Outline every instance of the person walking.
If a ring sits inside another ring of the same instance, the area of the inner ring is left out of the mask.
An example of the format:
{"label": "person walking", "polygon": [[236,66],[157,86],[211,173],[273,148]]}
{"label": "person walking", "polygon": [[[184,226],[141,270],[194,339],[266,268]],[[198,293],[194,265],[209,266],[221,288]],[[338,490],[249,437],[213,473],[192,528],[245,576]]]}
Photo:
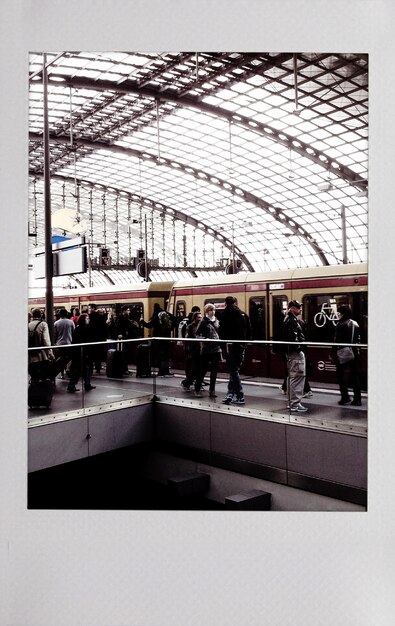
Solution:
{"label": "person walking", "polygon": [[[216,398],[215,388],[219,361],[221,357],[221,348],[219,343],[211,342],[202,343],[200,358],[200,368],[195,380],[195,396],[201,397],[201,390],[204,377],[208,370],[210,370],[209,397]],[[196,337],[205,339],[218,340],[219,336],[218,331],[219,327],[219,323],[215,315],[215,306],[209,302],[204,308],[204,316],[197,328]]]}
{"label": "person walking", "polygon": [[225,308],[222,312],[220,320],[220,337],[231,342],[226,345],[225,353],[227,366],[229,373],[229,379],[226,397],[221,401],[225,404],[245,404],[245,400],[244,393],[240,377],[240,370],[245,354],[245,343],[232,343],[232,340],[243,340],[251,338],[251,329],[248,316],[236,306],[236,299],[232,296],[225,297]]}
{"label": "person walking", "polygon": [[282,324],[282,340],[289,342],[285,349],[288,372],[288,387],[289,403],[288,407],[291,412],[299,413],[306,412],[308,409],[304,406],[300,402],[304,394],[305,372],[306,372],[305,361],[305,355],[299,342],[305,341],[302,326],[297,318],[301,311],[302,305],[296,300],[290,300],[288,307],[288,312]]}
{"label": "person walking", "polygon": [[[354,406],[361,406],[361,388],[359,366],[360,358],[358,348],[350,346],[350,350],[337,346],[333,346],[330,358],[335,359],[337,376],[341,397],[337,404],[342,405],[350,404]],[[359,343],[360,335],[358,323],[351,318],[352,314],[351,308],[347,305],[340,305],[337,310],[339,317],[339,321],[336,326],[335,333],[335,342],[347,344],[354,344]],[[348,390],[351,385],[353,392],[353,400],[351,401]]]}

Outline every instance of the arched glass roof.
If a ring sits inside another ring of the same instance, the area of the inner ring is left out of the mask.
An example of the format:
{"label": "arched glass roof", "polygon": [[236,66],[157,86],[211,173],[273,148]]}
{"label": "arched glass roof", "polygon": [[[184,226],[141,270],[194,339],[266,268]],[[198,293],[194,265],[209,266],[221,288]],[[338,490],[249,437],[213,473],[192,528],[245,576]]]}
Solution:
{"label": "arched glass roof", "polygon": [[[53,234],[69,236],[85,232],[91,244],[92,268],[96,267],[100,245],[111,250],[111,280],[94,270],[95,281],[122,282],[130,278],[131,263],[138,249],[146,249],[148,258],[154,260],[153,279],[221,271],[230,261],[239,259],[244,269],[260,271],[367,260],[367,147],[368,125],[368,57],[362,54],[268,53],[105,53],[65,52],[47,55],[52,227]],[[42,53],[30,54],[29,133],[29,227],[31,250],[44,245],[43,118]],[[86,277],[79,274],[80,283],[86,285]]]}

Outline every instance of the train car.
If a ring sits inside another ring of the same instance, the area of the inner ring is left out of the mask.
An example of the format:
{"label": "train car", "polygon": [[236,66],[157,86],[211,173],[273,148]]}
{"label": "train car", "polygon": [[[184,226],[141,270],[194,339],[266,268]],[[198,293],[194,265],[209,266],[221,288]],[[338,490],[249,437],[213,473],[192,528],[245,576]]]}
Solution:
{"label": "train car", "polygon": [[[212,278],[181,280],[174,283],[169,300],[169,310],[180,319],[186,315],[195,304],[202,309],[207,302],[215,303],[219,319],[226,295],[231,295],[236,298],[237,305],[249,315],[252,328],[252,338],[256,340],[271,340],[276,338],[290,299],[298,299],[303,305],[303,318],[307,324],[307,339],[316,342],[332,342],[337,321],[337,308],[342,304],[350,305],[361,330],[361,343],[367,343],[367,293],[368,287],[367,264],[347,264],[336,266],[329,266],[262,273],[243,273]],[[246,376],[253,376],[282,378],[284,373],[284,363],[278,354],[273,354],[270,346],[248,346],[242,372]],[[312,381],[336,383],[336,367],[329,357],[330,347],[308,348],[309,376]],[[173,359],[175,366],[180,366],[183,358],[182,345],[174,349]],[[367,356],[366,350],[362,350],[362,378],[365,389],[366,385]]]}
{"label": "train car", "polygon": [[[129,305],[131,316],[138,321],[142,317],[147,321],[152,315],[155,302],[165,309],[168,305],[169,295],[173,282],[152,282],[131,284],[127,286],[115,286],[110,289],[106,288],[55,289],[53,298],[55,314],[63,307],[69,311],[76,306],[82,313],[93,302],[107,313],[113,309],[119,314],[123,305]],[[45,292],[29,297],[29,312],[34,308],[41,308],[45,314]],[[151,336],[151,329],[145,329],[145,336]]]}

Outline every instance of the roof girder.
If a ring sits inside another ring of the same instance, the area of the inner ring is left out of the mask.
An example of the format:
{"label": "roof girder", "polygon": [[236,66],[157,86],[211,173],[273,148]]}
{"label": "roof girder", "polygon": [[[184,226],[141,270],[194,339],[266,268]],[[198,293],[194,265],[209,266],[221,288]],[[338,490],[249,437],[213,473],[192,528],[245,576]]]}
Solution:
{"label": "roof girder", "polygon": [[[220,187],[238,198],[242,198],[254,205],[262,209],[269,215],[289,229],[296,235],[301,237],[306,240],[307,244],[311,246],[324,265],[328,265],[329,263],[324,252],[311,235],[301,226],[294,219],[290,220],[283,210],[277,207],[236,185],[222,179],[218,175],[213,176],[208,172],[193,167],[162,156],[160,158],[134,149],[115,145],[104,142],[96,142],[85,140],[79,140],[75,142],[73,147],[69,146],[70,153],[78,149],[78,144],[93,149],[108,149],[114,152],[126,154],[142,160],[153,161],[158,165],[165,165],[178,171],[181,170],[186,173],[193,176],[196,180],[202,180]],[[67,143],[69,138],[50,135],[50,142]],[[35,133],[29,133],[30,140],[37,141],[42,141],[42,136]]]}
{"label": "roof girder", "polygon": [[[181,106],[190,107],[214,116],[225,119],[230,123],[234,123],[271,139],[302,155],[306,158],[320,165],[345,181],[363,191],[367,189],[367,180],[363,179],[349,168],[336,160],[328,156],[322,151],[318,150],[298,139],[269,125],[258,122],[240,114],[227,111],[218,107],[201,102],[198,98],[187,96],[180,97],[176,95],[148,88],[139,88],[131,81],[126,81],[120,85],[116,85],[110,80],[94,80],[82,77],[66,78],[61,74],[60,77],[68,87],[99,91],[121,91],[126,94],[142,95],[157,101],[167,101],[175,103]],[[59,85],[56,81],[52,82],[51,78],[56,78],[57,74],[50,74],[49,83]]]}
{"label": "roof girder", "polygon": [[[194,218],[180,211],[162,203],[140,195],[127,192],[116,187],[111,187],[84,179],[64,176],[58,174],[51,177],[53,178],[74,184],[85,185],[91,187],[98,187],[110,193],[118,194],[122,192],[128,196],[132,202],[140,203],[145,207],[156,212],[164,213],[183,223],[190,224],[196,229],[201,231],[211,236],[222,244],[229,250],[234,253],[245,265],[250,272],[254,271],[253,266],[246,255],[242,252],[238,246],[231,241],[220,232],[210,226],[206,226]],[[43,178],[43,172],[38,173],[33,171],[29,171],[29,175],[36,178]]]}

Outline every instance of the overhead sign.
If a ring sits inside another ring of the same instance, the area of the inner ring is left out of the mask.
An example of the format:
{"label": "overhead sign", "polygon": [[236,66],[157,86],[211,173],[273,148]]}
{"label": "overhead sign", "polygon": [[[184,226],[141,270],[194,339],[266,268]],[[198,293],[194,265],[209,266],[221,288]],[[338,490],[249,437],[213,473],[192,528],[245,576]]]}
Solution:
{"label": "overhead sign", "polygon": [[[77,238],[64,240],[52,244],[53,262],[53,276],[67,276],[71,274],[83,273],[87,271],[87,251],[85,243],[85,235]],[[46,277],[45,262],[45,247],[37,248],[34,254],[33,261],[33,272],[36,279]]]}

